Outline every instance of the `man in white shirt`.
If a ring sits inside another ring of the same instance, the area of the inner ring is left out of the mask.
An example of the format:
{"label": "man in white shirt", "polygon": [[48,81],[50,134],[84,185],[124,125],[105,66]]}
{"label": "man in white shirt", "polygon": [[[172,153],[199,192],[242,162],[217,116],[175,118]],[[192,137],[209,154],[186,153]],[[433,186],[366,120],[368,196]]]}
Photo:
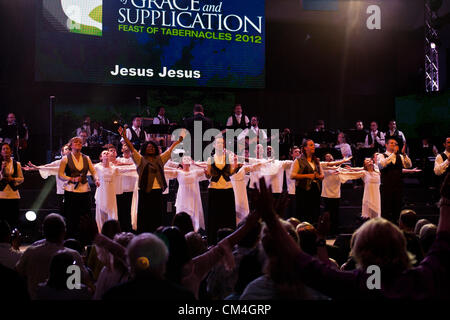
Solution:
{"label": "man in white shirt", "polygon": [[240,128],[244,129],[248,128],[249,123],[249,119],[243,112],[241,104],[236,104],[234,108],[234,113],[233,115],[229,117],[226,124],[227,128],[235,129],[235,130]]}
{"label": "man in white shirt", "polygon": [[435,160],[434,168],[434,172],[436,175],[445,177],[445,175],[450,171],[449,167],[450,163],[449,157],[450,159],[450,137],[447,137],[445,143],[444,142],[445,150],[445,151],[437,156]]}
{"label": "man in white shirt", "polygon": [[395,120],[391,120],[388,125],[389,129],[385,134],[385,139],[387,142],[390,138],[394,138],[397,142],[399,147],[399,151],[403,149],[404,145],[406,145],[406,141],[405,137],[403,133],[397,129],[396,122]]}
{"label": "man in white shirt", "polygon": [[135,148],[135,149],[139,151],[141,146],[145,141],[149,141],[150,139],[149,135],[145,130],[141,128],[142,124],[142,118],[139,116],[134,116],[132,119],[132,128],[128,127],[126,130],[126,136],[131,142]]}
{"label": "man in white shirt", "polygon": [[381,173],[381,184],[380,188],[381,198],[381,208],[382,216],[387,219],[396,224],[398,223],[398,220],[402,206],[403,191],[402,172],[403,168],[412,168],[412,163],[409,157],[404,153],[404,149],[402,150],[403,154],[399,154],[399,147],[396,138],[391,138],[387,141],[386,148],[386,152],[383,154],[378,154],[377,159],[378,167]]}
{"label": "man in white shirt", "polygon": [[98,135],[98,133],[97,129],[93,128],[91,125],[91,121],[90,117],[86,115],[85,117],[84,115],[84,121],[81,127],[77,128],[76,133],[77,136],[80,136],[80,132],[83,130],[86,131],[88,137],[95,135]]}
{"label": "man in white shirt", "polygon": [[158,109],[158,113],[156,117],[154,117],[153,122],[153,124],[158,125],[166,125],[170,124],[169,120],[165,115],[165,108],[161,106]]}
{"label": "man in white shirt", "polygon": [[267,135],[266,130],[262,129],[260,129],[258,125],[259,123],[258,118],[254,115],[251,119],[251,127],[244,130],[239,134],[238,139],[239,144],[243,144],[246,136],[249,136],[249,145],[260,143],[259,140],[262,139],[267,142]]}
{"label": "man in white shirt", "polygon": [[383,132],[378,131],[378,126],[377,122],[373,121],[372,121],[370,125],[370,131],[367,135],[365,139],[365,148],[374,148],[376,153],[377,152],[381,152],[385,145],[385,136]]}

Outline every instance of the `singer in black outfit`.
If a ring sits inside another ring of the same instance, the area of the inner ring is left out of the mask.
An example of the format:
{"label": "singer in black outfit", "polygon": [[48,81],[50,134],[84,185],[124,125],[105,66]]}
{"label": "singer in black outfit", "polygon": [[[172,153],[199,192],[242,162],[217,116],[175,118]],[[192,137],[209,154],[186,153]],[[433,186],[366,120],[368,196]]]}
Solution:
{"label": "singer in black outfit", "polygon": [[295,179],[297,181],[296,192],[297,218],[303,222],[305,221],[313,224],[317,223],[320,212],[320,199],[321,189],[320,182],[325,177],[320,167],[320,161],[315,155],[315,145],[313,140],[306,140],[303,145],[302,155],[294,161],[291,173],[291,179]]}
{"label": "singer in black outfit", "polygon": [[235,201],[232,183],[229,177],[235,172],[234,160],[231,155],[227,154],[224,148],[224,139],[221,137],[217,137],[214,142],[214,155],[208,159],[208,166],[206,170],[206,176],[211,179],[208,191],[208,214],[206,218],[206,224],[208,244],[217,244],[217,231],[222,228],[227,228],[236,229],[236,220]]}

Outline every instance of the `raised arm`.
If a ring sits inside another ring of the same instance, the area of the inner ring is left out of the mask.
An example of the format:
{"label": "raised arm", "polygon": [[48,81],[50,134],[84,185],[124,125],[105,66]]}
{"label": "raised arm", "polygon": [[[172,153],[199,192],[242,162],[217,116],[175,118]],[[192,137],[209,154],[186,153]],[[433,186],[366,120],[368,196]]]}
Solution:
{"label": "raised arm", "polygon": [[161,159],[164,164],[171,158],[171,154],[175,147],[183,141],[183,136],[180,135],[180,136],[177,141],[173,142],[171,146],[163,153],[161,155]]}
{"label": "raised arm", "polygon": [[204,279],[211,269],[221,261],[225,260],[229,267],[234,266],[234,258],[232,254],[232,248],[251,230],[256,227],[259,219],[259,214],[254,211],[248,215],[243,226],[242,226],[205,253],[192,259],[195,268],[195,272],[198,278]]}
{"label": "raised arm", "polygon": [[130,140],[128,138],[126,134],[126,130],[124,130],[124,128],[120,126],[118,129],[119,134],[122,136],[123,140],[124,141],[131,152],[132,153],[137,152]]}
{"label": "raised arm", "polygon": [[354,295],[360,287],[361,280],[356,273],[344,272],[335,269],[328,264],[325,264],[305,253],[301,249],[281,225],[277,215],[273,208],[273,200],[271,190],[266,188],[265,179],[260,179],[260,189],[257,194],[256,198],[257,202],[256,206],[268,228],[275,247],[279,248],[279,256],[286,260],[286,263],[293,263],[298,271],[298,275],[305,284],[331,297],[343,298]]}

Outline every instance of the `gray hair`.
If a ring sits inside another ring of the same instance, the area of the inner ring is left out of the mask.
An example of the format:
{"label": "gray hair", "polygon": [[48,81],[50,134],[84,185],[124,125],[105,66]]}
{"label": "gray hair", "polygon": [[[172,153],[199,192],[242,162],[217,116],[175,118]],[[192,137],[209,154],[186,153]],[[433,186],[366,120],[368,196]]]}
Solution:
{"label": "gray hair", "polygon": [[[147,272],[156,273],[160,275],[164,274],[165,265],[168,258],[168,249],[163,241],[155,235],[150,233],[142,233],[131,240],[127,248],[127,254],[132,274],[136,274],[138,272]],[[149,262],[147,267],[143,267],[141,258]]]}

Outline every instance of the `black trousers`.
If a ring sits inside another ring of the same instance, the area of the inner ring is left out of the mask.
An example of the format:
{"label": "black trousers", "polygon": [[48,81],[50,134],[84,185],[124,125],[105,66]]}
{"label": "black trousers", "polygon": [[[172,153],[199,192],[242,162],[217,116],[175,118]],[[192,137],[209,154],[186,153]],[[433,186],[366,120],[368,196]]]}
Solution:
{"label": "black trousers", "polygon": [[61,215],[65,218],[67,219],[65,214],[64,211],[64,194],[57,194],[56,199],[57,197],[57,203],[60,216]]}
{"label": "black trousers", "polygon": [[296,187],[296,196],[297,218],[302,222],[308,222],[312,224],[317,224],[318,218],[320,214],[320,191],[317,185],[313,183],[308,191],[300,187]]}
{"label": "black trousers", "polygon": [[124,192],[124,193],[117,195],[116,195],[118,214],[118,220],[120,224],[122,232],[129,232],[132,230],[131,219],[131,209],[133,194],[133,192]]}
{"label": "black trousers", "polygon": [[380,186],[381,204],[381,216],[386,219],[397,225],[402,207],[403,201],[403,190],[401,186],[397,186],[382,185]]}
{"label": "black trousers", "polygon": [[227,228],[236,229],[236,221],[235,202],[233,189],[218,189],[208,188],[208,212],[206,222],[208,244],[217,244],[217,231],[222,228]]}
{"label": "black trousers", "polygon": [[0,220],[5,220],[10,225],[11,229],[18,227],[19,221],[19,200],[21,199],[0,199]]}
{"label": "black trousers", "polygon": [[155,232],[158,227],[162,225],[163,220],[162,189],[153,189],[148,193],[142,190],[139,191],[138,211],[137,216],[137,233],[151,232],[151,233]]}
{"label": "black trousers", "polygon": [[324,205],[324,210],[325,212],[329,212],[330,216],[330,235],[337,235],[338,233],[339,221],[339,212],[340,198],[327,198],[323,197]]}
{"label": "black trousers", "polygon": [[74,238],[83,241],[84,239],[84,235],[80,234],[80,220],[81,216],[87,215],[88,217],[93,218],[91,211],[91,207],[90,192],[78,193],[65,191],[64,196],[64,214],[66,218],[67,228],[67,238]]}

